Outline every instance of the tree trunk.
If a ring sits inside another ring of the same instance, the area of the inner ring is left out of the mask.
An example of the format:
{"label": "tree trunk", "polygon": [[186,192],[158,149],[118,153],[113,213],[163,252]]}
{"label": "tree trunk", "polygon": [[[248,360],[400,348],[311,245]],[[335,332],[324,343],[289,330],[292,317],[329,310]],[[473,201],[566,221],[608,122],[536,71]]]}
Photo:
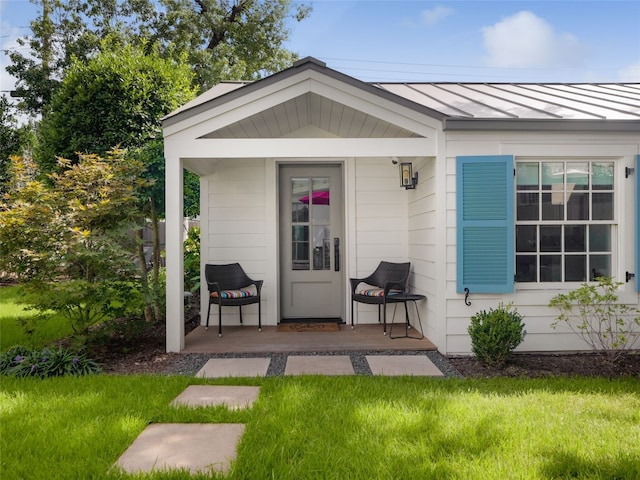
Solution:
{"label": "tree trunk", "polygon": [[159,220],[155,203],[152,198],[149,198],[152,225],[153,251],[152,287],[154,300],[153,305],[155,320],[158,321],[164,319],[164,313],[161,307],[162,301],[160,297],[161,290],[159,283],[159,273],[161,254],[160,249],[159,226]]}
{"label": "tree trunk", "polygon": [[138,245],[137,252],[139,267],[141,282],[142,293],[144,304],[144,313],[145,321],[152,323],[154,319],[153,312],[151,305],[153,305],[151,293],[149,290],[148,274],[146,266],[146,261],[144,253],[144,249],[143,230],[139,228],[136,232],[136,236]]}

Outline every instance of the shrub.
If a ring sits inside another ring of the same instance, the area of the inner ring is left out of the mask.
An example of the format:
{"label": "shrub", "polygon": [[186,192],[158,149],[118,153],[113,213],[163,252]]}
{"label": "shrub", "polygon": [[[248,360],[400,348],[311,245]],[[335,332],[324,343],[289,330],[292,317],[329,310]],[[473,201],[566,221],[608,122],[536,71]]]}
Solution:
{"label": "shrub", "polygon": [[16,346],[1,354],[0,355],[0,374],[18,377],[26,377],[31,376],[44,378],[71,375],[80,376],[98,373],[102,370],[97,363],[84,355],[62,347],[54,349],[30,349],[20,346]]}
{"label": "shrub", "polygon": [[578,334],[592,349],[606,354],[612,361],[616,361],[633,347],[640,337],[640,309],[619,303],[616,291],[622,283],[614,283],[610,277],[598,277],[598,285],[583,283],[580,287],[565,294],[558,294],[550,300],[549,307],[559,309],[560,314],[552,325],[554,329],[561,323],[565,323],[572,331]]}
{"label": "shrub", "polygon": [[200,289],[200,227],[191,227],[188,231],[186,239],[184,243],[184,287],[185,291],[195,292]]}
{"label": "shrub", "polygon": [[499,366],[503,365],[510,354],[523,340],[526,333],[521,315],[510,305],[505,306],[501,303],[496,310],[491,309],[487,312],[483,310],[471,317],[471,323],[467,330],[471,337],[473,354],[483,363]]}

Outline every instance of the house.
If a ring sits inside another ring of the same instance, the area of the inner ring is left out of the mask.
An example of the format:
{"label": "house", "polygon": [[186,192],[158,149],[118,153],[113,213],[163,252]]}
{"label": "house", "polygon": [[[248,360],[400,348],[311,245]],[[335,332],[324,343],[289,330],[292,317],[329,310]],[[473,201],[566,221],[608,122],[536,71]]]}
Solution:
{"label": "house", "polygon": [[[380,261],[411,261],[410,289],[428,298],[418,303],[425,335],[445,354],[470,354],[469,319],[476,312],[512,302],[525,318],[527,335],[519,351],[584,350],[583,342],[568,330],[550,328],[557,313],[546,306],[553,295],[607,274],[622,282],[620,300],[635,305],[639,304],[639,224],[640,84],[545,84],[365,83],[334,70],[314,58],[305,58],[283,71],[253,83],[221,83],[163,119],[166,164],[167,278],[182,279],[182,169],[193,171],[201,177],[202,264],[240,262],[251,277],[263,279],[262,325],[275,325],[283,318],[329,317],[351,322],[349,278],[369,275]],[[184,347],[182,281],[167,284],[167,351],[179,351]],[[356,305],[355,325],[378,322],[376,306]],[[257,324],[257,308],[246,307],[244,324]],[[235,312],[224,313],[224,325],[239,322]],[[212,341],[220,341],[212,330]]]}

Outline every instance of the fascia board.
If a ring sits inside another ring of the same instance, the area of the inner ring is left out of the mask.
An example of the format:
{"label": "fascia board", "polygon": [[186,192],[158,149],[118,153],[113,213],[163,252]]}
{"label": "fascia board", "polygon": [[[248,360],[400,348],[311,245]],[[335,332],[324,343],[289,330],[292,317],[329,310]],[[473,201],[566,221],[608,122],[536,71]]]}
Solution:
{"label": "fascia board", "polygon": [[528,132],[543,131],[566,132],[617,132],[621,133],[640,132],[640,120],[579,120],[557,119],[516,119],[456,118],[448,117],[443,122],[443,131],[524,131]]}

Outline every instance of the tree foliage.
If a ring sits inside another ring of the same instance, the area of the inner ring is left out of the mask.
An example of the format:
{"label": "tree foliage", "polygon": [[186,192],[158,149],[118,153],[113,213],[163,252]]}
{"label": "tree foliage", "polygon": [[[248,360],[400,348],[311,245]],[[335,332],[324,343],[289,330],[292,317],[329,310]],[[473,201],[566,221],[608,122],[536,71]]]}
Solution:
{"label": "tree foliage", "polygon": [[254,79],[289,65],[296,55],[284,47],[289,35],[288,22],[303,20],[310,12],[309,6],[285,0],[30,0],[41,7],[41,14],[31,22],[32,35],[18,39],[22,49],[9,52],[11,63],[7,70],[18,79],[17,90],[22,99],[22,106],[31,113],[42,113],[52,100],[74,57],[81,62],[86,62],[101,50],[101,39],[109,37],[138,46],[151,43],[162,55],[176,59],[184,53],[195,74],[195,83],[204,90],[224,79]]}
{"label": "tree foliage", "polygon": [[0,98],[0,194],[5,191],[9,181],[9,158],[13,155],[22,155],[28,148],[29,142],[31,138],[31,129],[30,125],[19,126],[14,110],[6,96],[2,95]]}
{"label": "tree foliage", "polygon": [[129,232],[142,221],[139,213],[137,191],[146,182],[140,178],[143,170],[142,164],[124,156],[124,151],[113,151],[102,157],[95,155],[82,155],[76,165],[65,159],[59,159],[61,172],[49,175],[51,183],[38,180],[35,165],[27,159],[12,157],[12,186],[0,205],[0,269],[15,274],[25,287],[25,302],[42,313],[52,310],[66,314],[76,331],[85,331],[92,324],[108,315],[114,306],[114,300],[130,296],[135,270],[133,259],[134,243]]}
{"label": "tree foliage", "polygon": [[86,63],[74,58],[41,123],[40,132],[40,148],[36,156],[41,170],[49,172],[55,170],[54,160],[56,156],[72,159],[79,153],[103,154],[116,147],[125,148],[140,148],[150,141],[161,137],[160,119],[165,115],[193,97],[195,93],[191,86],[192,74],[187,64],[164,58],[156,49],[146,52],[129,44],[121,44],[113,39],[103,41],[102,51]]}

